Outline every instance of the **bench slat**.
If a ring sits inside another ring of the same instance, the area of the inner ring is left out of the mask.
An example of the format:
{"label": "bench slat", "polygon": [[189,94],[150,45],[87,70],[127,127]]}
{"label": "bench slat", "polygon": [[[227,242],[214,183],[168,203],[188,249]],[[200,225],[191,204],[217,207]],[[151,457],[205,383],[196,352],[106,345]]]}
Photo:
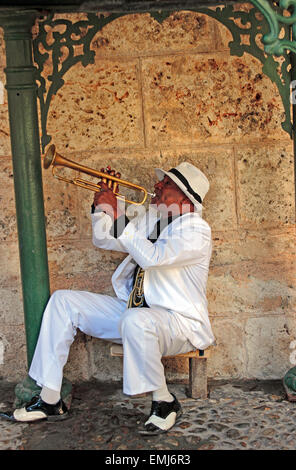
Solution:
{"label": "bench slat", "polygon": [[[173,356],[164,356],[164,358],[197,358],[201,359],[210,357],[210,351],[211,350],[207,349],[203,351],[200,351],[204,353],[205,354],[201,355],[199,350],[193,351],[191,351],[187,353],[180,354]],[[123,357],[123,346],[119,344],[112,344],[110,348],[110,352],[111,356]]]}

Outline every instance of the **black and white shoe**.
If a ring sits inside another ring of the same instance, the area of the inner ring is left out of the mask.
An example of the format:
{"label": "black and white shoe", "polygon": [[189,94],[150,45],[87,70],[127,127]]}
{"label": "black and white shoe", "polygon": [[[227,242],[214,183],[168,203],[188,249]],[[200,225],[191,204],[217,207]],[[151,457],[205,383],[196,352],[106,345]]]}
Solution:
{"label": "black and white shoe", "polygon": [[176,397],[172,394],[174,397],[174,402],[156,401],[152,401],[151,411],[149,418],[145,423],[143,429],[139,430],[139,433],[143,435],[156,435],[167,432],[169,430],[175,425],[177,419],[182,415],[182,411],[181,406]]}
{"label": "black and white shoe", "polygon": [[36,395],[24,408],[18,408],[13,412],[1,412],[0,416],[7,419],[11,421],[22,422],[31,422],[39,420],[57,421],[68,418],[68,410],[64,402],[60,399],[56,404],[52,405],[45,402],[41,399],[40,395]]}

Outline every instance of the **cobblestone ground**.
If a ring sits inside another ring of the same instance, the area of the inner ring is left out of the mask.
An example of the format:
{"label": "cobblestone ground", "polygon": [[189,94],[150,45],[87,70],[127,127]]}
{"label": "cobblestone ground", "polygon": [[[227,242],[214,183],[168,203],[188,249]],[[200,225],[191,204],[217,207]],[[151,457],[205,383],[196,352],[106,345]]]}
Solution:
{"label": "cobblestone ground", "polygon": [[[0,419],[0,450],[138,450],[295,450],[296,404],[286,401],[284,390],[280,382],[262,382],[255,381],[238,383],[211,383],[209,397],[204,400],[194,400],[186,397],[184,384],[169,385],[170,390],[178,396],[183,408],[183,415],[171,431],[157,437],[143,437],[138,434],[137,429],[145,421],[150,409],[151,396],[132,398],[122,395],[120,384],[104,384],[96,382],[81,383],[75,386],[69,419],[58,423],[48,423],[44,421],[28,424],[13,423]],[[0,409],[11,409],[14,396],[14,384],[0,381]]]}

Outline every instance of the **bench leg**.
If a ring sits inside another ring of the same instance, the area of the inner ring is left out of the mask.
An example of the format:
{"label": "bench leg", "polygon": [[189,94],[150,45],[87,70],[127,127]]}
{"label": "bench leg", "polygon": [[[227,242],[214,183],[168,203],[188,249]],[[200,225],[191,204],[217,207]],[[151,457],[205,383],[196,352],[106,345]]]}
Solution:
{"label": "bench leg", "polygon": [[193,398],[199,398],[203,399],[207,398],[207,358],[189,358],[189,396]]}

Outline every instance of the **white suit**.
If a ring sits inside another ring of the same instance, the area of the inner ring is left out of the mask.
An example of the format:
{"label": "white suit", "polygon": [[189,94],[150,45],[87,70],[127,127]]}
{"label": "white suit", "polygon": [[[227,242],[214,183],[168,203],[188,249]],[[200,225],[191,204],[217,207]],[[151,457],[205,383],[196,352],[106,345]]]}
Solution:
{"label": "white suit", "polygon": [[[150,210],[143,216],[137,217],[127,225],[119,237],[115,238],[109,234],[112,222],[110,217],[101,212],[92,214],[93,242],[99,248],[124,252],[129,254],[116,270],[111,279],[117,298],[99,294],[77,291],[58,291],[53,294],[45,310],[41,330],[29,374],[41,385],[59,391],[62,380],[62,371],[68,357],[69,350],[77,328],[92,336],[124,343],[124,365],[123,392],[130,395],[157,390],[166,383],[161,357],[190,351],[195,348],[204,349],[213,343],[214,339],[208,316],[206,294],[206,287],[211,251],[211,230],[198,212],[184,214],[176,219],[163,229],[154,244],[147,239],[157,221],[156,212]],[[144,283],[144,291],[145,299],[150,308],[125,308],[131,290],[136,263],[145,270]]]}

